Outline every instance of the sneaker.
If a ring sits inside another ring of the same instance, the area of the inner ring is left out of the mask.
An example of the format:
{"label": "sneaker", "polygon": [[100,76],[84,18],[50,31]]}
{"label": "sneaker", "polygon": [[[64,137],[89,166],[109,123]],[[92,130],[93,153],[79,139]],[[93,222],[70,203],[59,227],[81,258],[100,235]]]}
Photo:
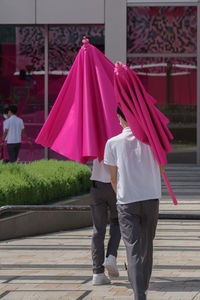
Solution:
{"label": "sneaker", "polygon": [[105,268],[107,269],[108,273],[108,275],[111,277],[115,277],[113,278],[119,277],[119,274],[116,262],[116,257],[112,255],[109,255],[107,259],[106,258]]}
{"label": "sneaker", "polygon": [[93,285],[103,285],[110,284],[111,282],[109,278],[103,273],[99,273],[101,274],[93,274]]}

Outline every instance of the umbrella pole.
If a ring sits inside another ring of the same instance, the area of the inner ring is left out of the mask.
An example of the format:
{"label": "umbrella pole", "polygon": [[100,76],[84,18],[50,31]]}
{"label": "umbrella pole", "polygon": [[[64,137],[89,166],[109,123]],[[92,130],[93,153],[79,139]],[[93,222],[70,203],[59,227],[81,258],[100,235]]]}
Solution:
{"label": "umbrella pole", "polygon": [[163,172],[162,175],[166,185],[168,189],[170,195],[174,204],[175,205],[179,204],[178,203],[172,189],[166,174],[167,173]]}

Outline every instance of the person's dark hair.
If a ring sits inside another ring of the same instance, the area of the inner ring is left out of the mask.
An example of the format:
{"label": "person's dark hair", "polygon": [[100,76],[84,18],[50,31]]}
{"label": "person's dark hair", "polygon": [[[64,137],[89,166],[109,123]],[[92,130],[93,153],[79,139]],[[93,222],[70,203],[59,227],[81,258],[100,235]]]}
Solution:
{"label": "person's dark hair", "polygon": [[119,107],[118,105],[117,107],[117,114],[121,116],[122,117],[125,122],[126,120],[126,119],[123,113]]}
{"label": "person's dark hair", "polygon": [[8,111],[11,111],[11,113],[16,114],[17,112],[17,106],[15,105],[11,105],[8,107]]}

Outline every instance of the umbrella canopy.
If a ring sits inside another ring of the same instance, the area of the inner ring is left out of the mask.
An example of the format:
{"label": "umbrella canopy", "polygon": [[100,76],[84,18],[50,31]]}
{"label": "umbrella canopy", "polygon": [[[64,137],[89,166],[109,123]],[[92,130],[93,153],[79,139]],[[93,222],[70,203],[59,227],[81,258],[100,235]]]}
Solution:
{"label": "umbrella canopy", "polygon": [[90,44],[88,39],[84,38],[83,44],[62,87],[55,103],[45,123],[36,139],[36,143],[49,147],[55,151],[73,160],[84,163],[90,160],[98,158],[100,162],[103,158],[105,143],[110,138],[120,133],[121,129],[116,113],[116,108],[117,104],[115,99],[114,88],[114,64],[105,57],[97,48]]}
{"label": "umbrella canopy", "polygon": [[[166,156],[166,152],[171,152],[171,146],[168,139],[173,139],[173,137],[167,126],[168,120],[155,106],[156,100],[154,99],[147,93],[137,75],[128,67],[120,62],[117,62],[115,66],[114,75],[114,87],[118,105],[122,110],[131,129],[135,137],[139,140],[151,146],[154,155],[159,165],[166,165],[167,161]],[[177,201],[169,182],[165,172],[162,175],[169,192],[175,205],[177,205]]]}
{"label": "umbrella canopy", "polygon": [[136,138],[141,141],[151,146],[155,157],[159,165],[166,165],[167,161],[166,156],[166,152],[171,152],[171,146],[168,139],[173,139],[173,137],[166,125],[169,121],[155,106],[156,100],[154,99],[147,93],[137,75],[128,67],[120,62],[117,62],[114,72],[114,86],[117,102],[119,106],[123,112],[132,131]]}

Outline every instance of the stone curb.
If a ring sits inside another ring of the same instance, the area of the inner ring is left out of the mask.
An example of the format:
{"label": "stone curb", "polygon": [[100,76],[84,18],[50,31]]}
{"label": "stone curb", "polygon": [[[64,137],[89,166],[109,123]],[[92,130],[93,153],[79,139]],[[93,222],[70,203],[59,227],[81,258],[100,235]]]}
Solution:
{"label": "stone curb", "polygon": [[[24,213],[0,220],[0,241],[5,240],[17,238],[22,237],[31,236],[49,233],[56,232],[64,230],[69,230],[87,227],[92,225],[92,217],[91,212],[78,212],[57,211],[53,212],[30,212]],[[70,200],[62,201],[58,204],[87,205],[90,203],[90,194],[85,194],[85,195],[74,197]]]}

